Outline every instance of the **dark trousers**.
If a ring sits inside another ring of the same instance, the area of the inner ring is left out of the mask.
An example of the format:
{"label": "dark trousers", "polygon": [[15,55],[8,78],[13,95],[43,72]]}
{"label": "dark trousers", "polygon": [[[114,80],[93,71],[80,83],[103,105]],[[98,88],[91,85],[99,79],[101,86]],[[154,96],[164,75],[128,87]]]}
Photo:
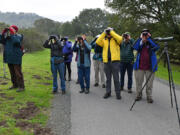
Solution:
{"label": "dark trousers", "polygon": [[121,87],[124,87],[124,80],[126,71],[127,71],[128,79],[128,89],[131,89],[132,87],[132,83],[133,79],[132,81],[133,69],[133,64],[131,63],[127,63],[121,62],[120,65],[120,69],[121,79],[120,84],[121,82]]}
{"label": "dark trousers", "polygon": [[71,62],[67,62],[66,64],[65,62],[65,71],[64,75],[66,79],[66,67],[68,70],[68,76],[70,80],[71,78]]}
{"label": "dark trousers", "polygon": [[[81,88],[82,89],[86,88],[87,89],[91,88],[90,87],[90,67],[85,67],[84,65],[80,65],[78,68],[78,76]],[[84,83],[84,81],[86,83],[86,87]]]}
{"label": "dark trousers", "polygon": [[111,81],[113,75],[114,84],[115,88],[115,90],[116,93],[120,93],[120,89],[119,74],[119,62],[109,62],[104,64],[104,69],[107,81],[106,79],[106,92],[109,93],[111,92]]}
{"label": "dark trousers", "polygon": [[8,64],[9,69],[11,77],[11,81],[12,81],[14,87],[25,88],[24,84],[24,80],[21,66],[20,64]]}

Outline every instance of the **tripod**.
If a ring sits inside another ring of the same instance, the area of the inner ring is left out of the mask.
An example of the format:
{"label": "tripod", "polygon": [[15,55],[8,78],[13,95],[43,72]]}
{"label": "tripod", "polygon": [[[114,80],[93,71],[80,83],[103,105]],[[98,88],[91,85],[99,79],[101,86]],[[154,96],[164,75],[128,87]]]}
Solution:
{"label": "tripod", "polygon": [[[168,67],[167,65],[169,80],[170,94],[171,102],[171,106],[173,109],[173,97],[174,95],[174,99],[176,108],[177,114],[179,125],[180,128],[180,118],[178,105],[176,95],[175,87],[173,79],[172,70],[170,65],[170,61],[168,51],[168,44],[169,43],[165,42],[165,45],[163,50],[162,53],[161,53],[159,58],[155,66],[152,71],[155,71],[153,70],[156,69],[157,66],[160,61],[161,57],[165,54],[167,63]],[[145,83],[140,91],[141,94],[143,91],[143,90],[147,84],[151,77],[153,73],[153,72],[149,75],[149,76]],[[134,100],[134,101],[130,109],[131,112],[133,108],[137,101],[138,100]]]}

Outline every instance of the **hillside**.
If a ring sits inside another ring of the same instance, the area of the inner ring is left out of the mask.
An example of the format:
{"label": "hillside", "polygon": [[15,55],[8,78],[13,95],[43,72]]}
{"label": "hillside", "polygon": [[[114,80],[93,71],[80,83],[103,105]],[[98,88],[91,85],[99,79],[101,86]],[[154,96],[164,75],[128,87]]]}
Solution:
{"label": "hillside", "polygon": [[20,27],[29,28],[27,27],[32,27],[35,21],[39,19],[44,18],[36,14],[32,13],[18,13],[18,14],[14,12],[0,12],[0,22],[3,22],[10,25],[14,24],[19,26]]}

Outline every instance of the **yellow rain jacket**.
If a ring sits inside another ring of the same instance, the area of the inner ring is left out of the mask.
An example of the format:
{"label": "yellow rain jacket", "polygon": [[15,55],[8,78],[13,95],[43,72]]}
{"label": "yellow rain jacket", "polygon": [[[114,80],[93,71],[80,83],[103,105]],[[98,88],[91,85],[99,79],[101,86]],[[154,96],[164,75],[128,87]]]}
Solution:
{"label": "yellow rain jacket", "polygon": [[100,36],[96,41],[96,44],[102,47],[103,49],[103,62],[106,63],[108,62],[108,48],[110,45],[111,59],[112,63],[114,61],[120,61],[120,45],[122,41],[122,36],[120,36],[113,31],[111,31],[110,34],[113,37],[109,40],[108,38],[105,38],[106,34],[103,32]]}

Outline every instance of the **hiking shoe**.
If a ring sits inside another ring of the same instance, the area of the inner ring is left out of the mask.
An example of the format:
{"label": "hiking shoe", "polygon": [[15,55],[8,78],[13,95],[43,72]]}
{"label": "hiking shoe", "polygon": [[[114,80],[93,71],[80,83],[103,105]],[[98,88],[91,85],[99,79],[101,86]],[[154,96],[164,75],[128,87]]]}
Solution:
{"label": "hiking shoe", "polygon": [[16,90],[16,92],[22,92],[26,90],[23,88],[18,88],[20,89]]}
{"label": "hiking shoe", "polygon": [[105,83],[104,85],[103,83],[102,88],[106,88]]}
{"label": "hiking shoe", "polygon": [[79,93],[84,93],[85,90],[83,89],[82,88],[80,92],[79,90]]}
{"label": "hiking shoe", "polygon": [[85,91],[85,94],[89,94],[89,89],[88,87]]}
{"label": "hiking shoe", "polygon": [[104,93],[106,94],[102,97],[105,99],[109,98],[110,96],[111,98],[111,93],[110,92],[108,93]]}
{"label": "hiking shoe", "polygon": [[52,94],[56,94],[58,92],[56,91],[52,91]]}
{"label": "hiking shoe", "polygon": [[119,100],[121,100],[121,94],[119,93],[116,94],[116,99]]}
{"label": "hiking shoe", "polygon": [[17,86],[11,86],[11,87],[7,89],[10,90],[18,88]]}
{"label": "hiking shoe", "polygon": [[77,79],[76,84],[79,84],[79,81]]}
{"label": "hiking shoe", "polygon": [[97,83],[95,83],[94,86],[97,87],[100,85]]}
{"label": "hiking shoe", "polygon": [[132,93],[132,89],[130,87],[128,90],[128,93],[132,94],[130,93]]}
{"label": "hiking shoe", "polygon": [[153,103],[153,99],[151,98],[147,98],[147,102],[151,104]]}
{"label": "hiking shoe", "polygon": [[138,101],[142,100],[142,97],[140,96],[138,96],[134,99],[137,101]]}
{"label": "hiking shoe", "polygon": [[66,93],[66,91],[64,89],[62,92],[62,95],[65,95]]}

